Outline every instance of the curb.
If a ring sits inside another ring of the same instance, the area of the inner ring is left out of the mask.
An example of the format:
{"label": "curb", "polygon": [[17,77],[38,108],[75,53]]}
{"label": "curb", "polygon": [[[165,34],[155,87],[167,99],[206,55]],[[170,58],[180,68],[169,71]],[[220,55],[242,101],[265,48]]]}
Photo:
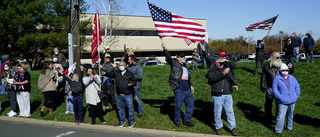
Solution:
{"label": "curb", "polygon": [[61,127],[66,127],[77,128],[93,130],[107,131],[118,132],[123,132],[139,134],[141,135],[146,134],[157,135],[164,136],[183,137],[200,137],[198,136],[205,137],[221,137],[221,135],[204,134],[200,133],[179,132],[173,131],[162,130],[150,129],[137,128],[117,127],[116,127],[108,125],[94,125],[83,123],[79,125],[77,125],[71,122],[57,122],[46,120],[42,120],[30,118],[22,118],[12,117],[0,116],[0,121],[9,121],[21,123],[26,123],[40,125],[52,126]]}

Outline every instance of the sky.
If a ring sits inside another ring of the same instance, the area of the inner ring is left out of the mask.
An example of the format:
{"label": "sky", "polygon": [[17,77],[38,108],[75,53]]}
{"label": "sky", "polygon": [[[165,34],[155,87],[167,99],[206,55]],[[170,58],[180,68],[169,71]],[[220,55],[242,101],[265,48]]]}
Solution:
{"label": "sky", "polygon": [[[255,41],[262,38],[267,35],[268,30],[257,29],[252,32],[244,29],[251,24],[279,15],[274,25],[269,34],[270,35],[278,34],[281,30],[291,35],[292,31],[298,34],[304,34],[308,32],[311,32],[312,37],[316,40],[320,38],[320,0],[253,0],[179,0],[149,0],[149,2],[161,8],[187,18],[202,19],[207,19],[207,27],[208,37],[212,39],[220,39],[235,38],[241,35],[245,37],[251,37]],[[121,0],[119,2],[123,9],[120,14],[124,15],[147,16],[151,16],[147,3],[147,0]],[[101,0],[84,0],[91,6],[87,13],[96,13],[97,8],[104,14],[106,13],[101,3]],[[107,0],[104,0],[105,6],[109,6]]]}

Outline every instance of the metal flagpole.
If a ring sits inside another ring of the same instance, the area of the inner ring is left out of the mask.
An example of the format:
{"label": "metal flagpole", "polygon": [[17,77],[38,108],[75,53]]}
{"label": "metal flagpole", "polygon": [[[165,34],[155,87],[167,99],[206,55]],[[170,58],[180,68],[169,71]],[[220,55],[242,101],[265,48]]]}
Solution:
{"label": "metal flagpole", "polygon": [[[269,34],[272,28],[270,28],[270,29],[265,37],[266,39]],[[279,15],[280,14],[277,14],[277,18]]]}
{"label": "metal flagpole", "polygon": [[[100,29],[99,31],[100,24],[99,19],[99,12],[97,9],[97,15],[98,13],[97,20],[97,26],[96,24],[97,28],[96,31],[97,29],[97,43],[98,41],[97,45],[98,44],[97,48],[98,54],[98,63],[99,67],[98,65],[99,70],[98,74],[99,72],[99,78],[100,76],[100,59],[99,44],[99,33]],[[101,86],[100,84],[100,88],[101,90]]]}

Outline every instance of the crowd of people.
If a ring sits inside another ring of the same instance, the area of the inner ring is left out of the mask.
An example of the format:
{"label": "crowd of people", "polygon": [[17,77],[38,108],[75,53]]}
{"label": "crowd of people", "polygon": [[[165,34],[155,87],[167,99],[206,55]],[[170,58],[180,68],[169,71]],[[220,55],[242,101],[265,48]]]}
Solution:
{"label": "crowd of people", "polygon": [[[54,48],[54,54],[51,61],[46,61],[38,78],[38,89],[43,93],[44,99],[40,112],[41,117],[45,116],[45,109],[49,107],[49,115],[55,114],[55,96],[60,86],[64,90],[66,97],[66,114],[71,113],[75,115],[75,123],[80,125],[83,121],[83,94],[85,94],[86,102],[90,107],[89,112],[92,126],[96,124],[96,117],[104,124],[104,109],[109,108],[108,103],[111,102],[112,109],[117,111],[119,115],[119,127],[124,127],[127,117],[131,129],[136,123],[134,112],[134,97],[138,105],[138,116],[140,119],[143,115],[143,103],[141,99],[141,93],[143,74],[143,69],[141,63],[130,49],[127,49],[126,54],[123,59],[117,66],[114,62],[114,55],[107,45],[105,51],[101,56],[100,64],[96,64],[92,67],[86,68],[85,76],[83,73],[83,66],[80,66],[80,74],[74,73],[75,65],[73,65],[67,69],[65,57],[60,53],[58,48]],[[295,103],[300,95],[300,86],[298,82],[292,74],[294,73],[294,61],[298,62],[299,49],[303,43],[303,49],[307,52],[307,62],[309,62],[309,53],[313,63],[313,51],[314,41],[308,32],[303,41],[293,33],[291,37],[286,39],[284,48],[286,60],[286,63],[282,63],[280,52],[273,52],[269,62],[265,64],[264,51],[265,46],[263,40],[258,40],[256,48],[256,68],[253,74],[257,75],[260,62],[262,70],[260,84],[261,92],[266,93],[265,104],[265,112],[267,119],[274,119],[272,112],[272,103],[275,98],[276,101],[276,118],[275,133],[280,134],[284,127],[285,118],[287,118],[287,128],[292,131],[293,112],[295,107]],[[226,115],[229,124],[228,128],[233,136],[237,136],[236,127],[236,122],[233,109],[233,103],[232,92],[239,89],[234,71],[237,67],[236,63],[229,59],[224,51],[219,52],[218,57],[214,59],[210,58],[210,52],[207,42],[199,42],[192,55],[192,70],[197,69],[197,60],[201,60],[203,70],[205,61],[208,69],[206,76],[208,83],[211,87],[211,97],[214,109],[213,110],[216,134],[221,136],[223,125],[221,116]],[[175,98],[174,123],[177,127],[182,127],[182,124],[188,126],[194,126],[192,119],[194,108],[194,99],[193,94],[195,90],[191,81],[191,72],[189,68],[185,63],[185,54],[181,53],[177,54],[176,59],[172,58],[163,41],[161,45],[167,62],[171,67],[171,71],[169,77],[169,86],[173,89]],[[30,117],[30,93],[31,89],[30,82],[31,77],[24,64],[17,64],[17,70],[13,70],[11,63],[5,62],[1,72],[2,80],[2,84],[5,88],[6,94],[12,110],[7,115],[11,118],[19,113],[18,117]],[[186,111],[183,118],[181,118],[181,108],[184,102]],[[109,90],[110,98],[108,95]]]}

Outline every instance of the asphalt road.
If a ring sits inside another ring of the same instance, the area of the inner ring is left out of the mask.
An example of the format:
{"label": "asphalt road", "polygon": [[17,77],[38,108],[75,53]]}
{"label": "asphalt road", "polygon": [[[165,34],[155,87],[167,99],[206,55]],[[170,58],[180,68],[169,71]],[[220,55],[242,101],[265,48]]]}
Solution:
{"label": "asphalt road", "polygon": [[[103,131],[99,130],[79,129],[71,127],[61,127],[55,126],[41,125],[35,124],[23,123],[8,121],[0,121],[0,137],[160,137],[156,135],[139,134],[135,133],[121,132]],[[122,128],[126,128],[128,127],[124,127]]]}

